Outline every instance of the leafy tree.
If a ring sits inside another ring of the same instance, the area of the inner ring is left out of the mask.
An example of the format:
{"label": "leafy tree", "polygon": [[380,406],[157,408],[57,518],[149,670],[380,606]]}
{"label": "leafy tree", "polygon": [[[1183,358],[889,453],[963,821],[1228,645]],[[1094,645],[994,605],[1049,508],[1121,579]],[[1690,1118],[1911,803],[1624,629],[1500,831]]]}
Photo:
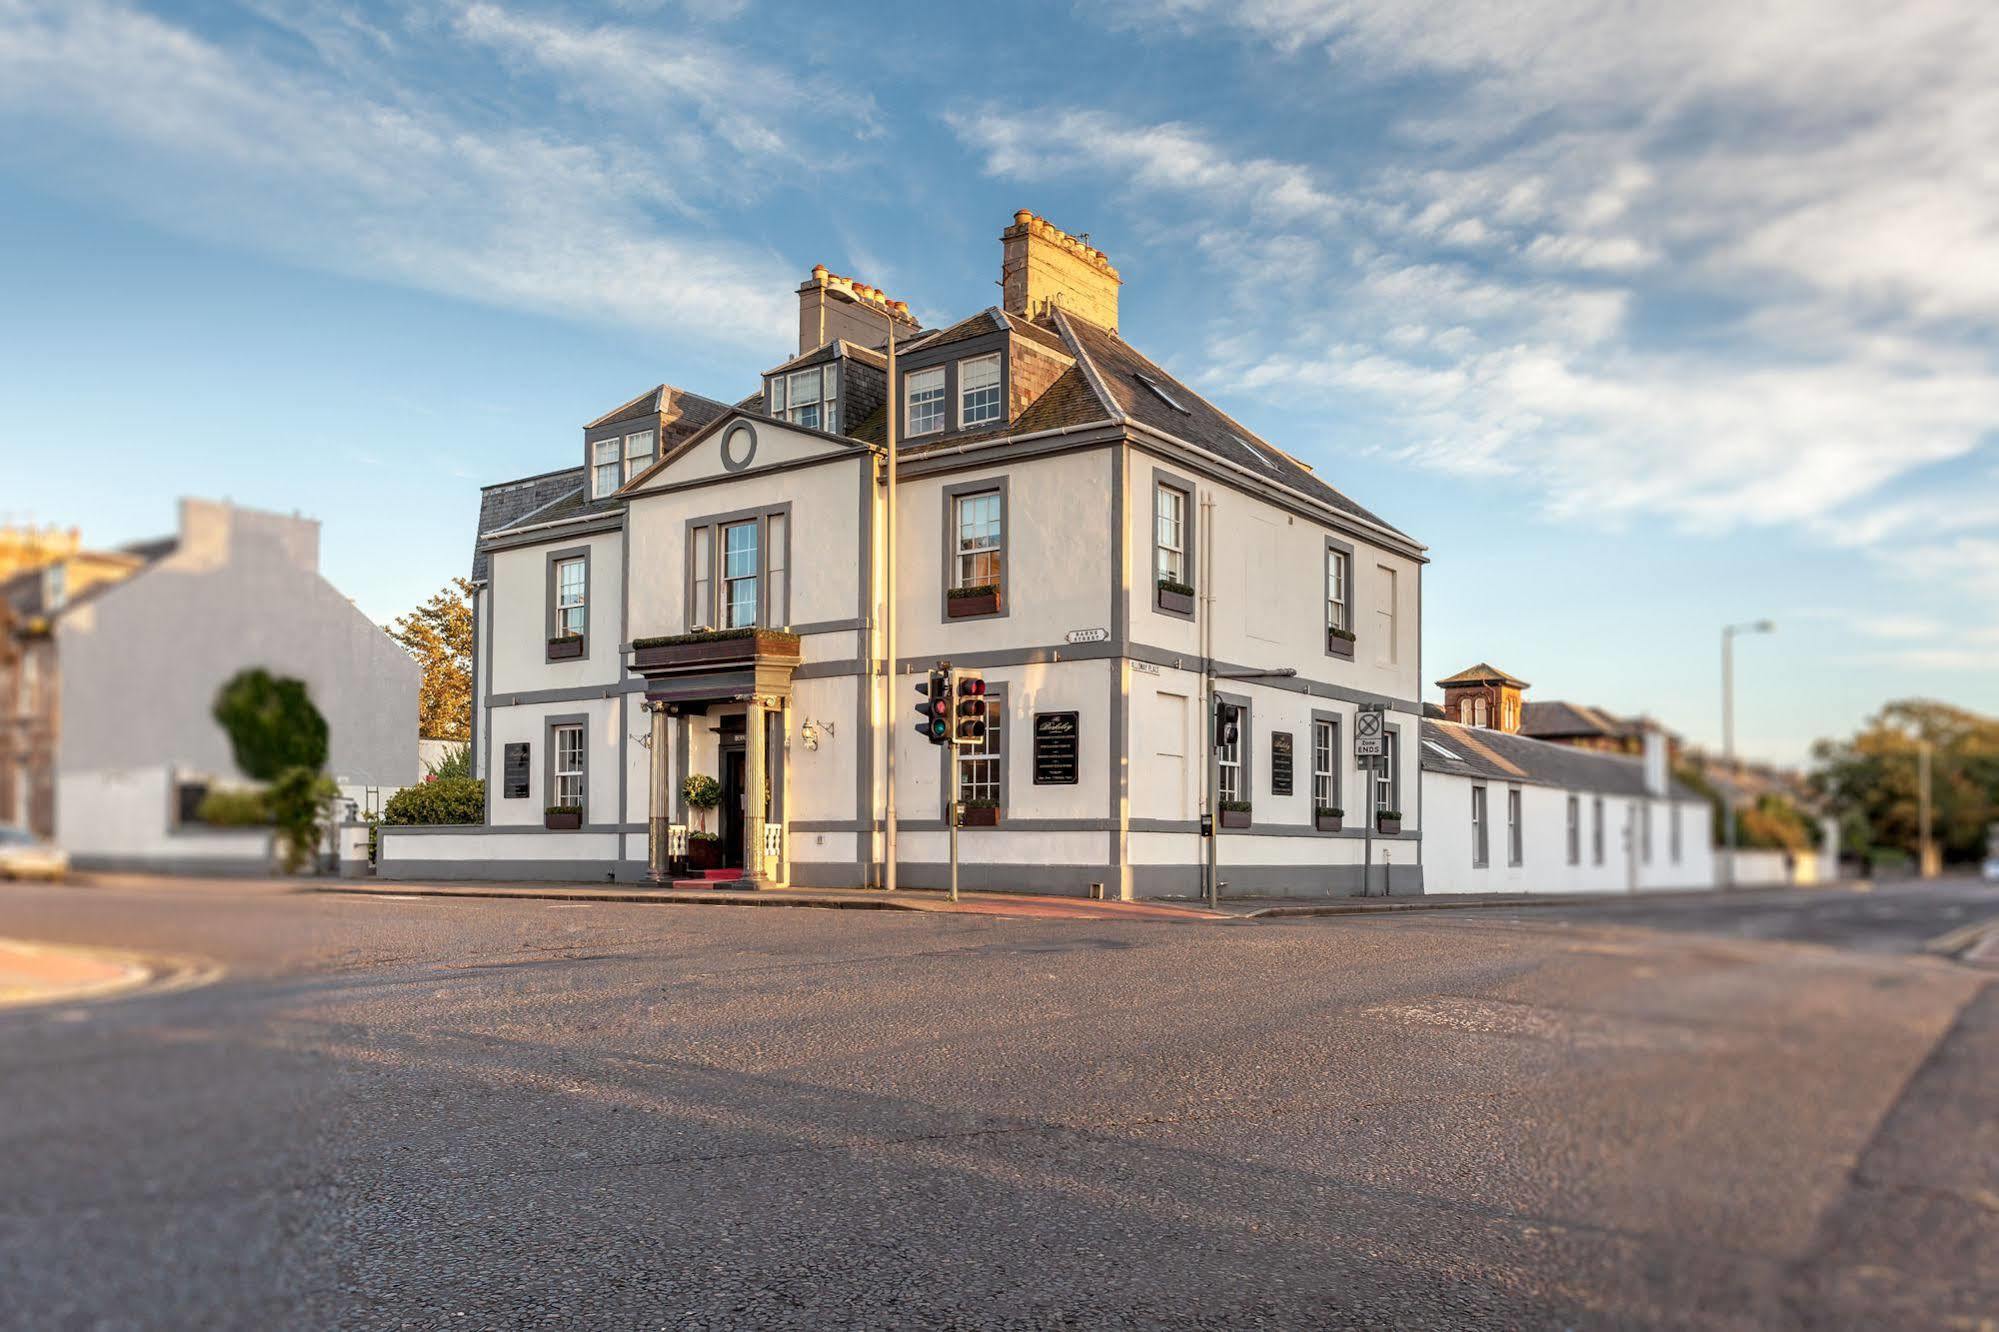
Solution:
{"label": "leafy tree", "polygon": [[329,737],[327,722],[311,701],[306,684],[293,678],[273,676],[259,667],[238,672],[218,693],[213,708],[213,716],[229,736],[236,765],[244,774],[259,781],[272,782],[289,769],[303,768],[316,773],[326,763]]}
{"label": "leafy tree", "polygon": [[1814,785],[1841,819],[1849,845],[1914,852],[1919,844],[1918,768],[1921,745],[1926,741],[1932,749],[1933,833],[1946,860],[1969,860],[1983,854],[1987,827],[1999,819],[1999,720],[1939,702],[1919,699],[1890,702],[1851,739],[1819,741],[1814,747]]}
{"label": "leafy tree", "polygon": [[386,630],[419,664],[422,674],[419,697],[419,734],[434,739],[468,740],[470,735],[472,666],[474,623],[472,605],[473,585],[466,579],[458,578],[410,613],[395,620]]}

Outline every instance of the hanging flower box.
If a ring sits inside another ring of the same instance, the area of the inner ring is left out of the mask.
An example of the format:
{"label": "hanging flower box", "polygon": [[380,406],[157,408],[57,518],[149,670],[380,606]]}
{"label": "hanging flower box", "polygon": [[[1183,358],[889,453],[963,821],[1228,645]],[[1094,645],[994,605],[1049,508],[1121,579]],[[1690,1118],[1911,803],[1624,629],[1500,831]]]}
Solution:
{"label": "hanging flower box", "polygon": [[1384,835],[1396,835],[1401,831],[1401,814],[1397,811],[1382,811],[1377,814],[1376,825],[1377,832]]}
{"label": "hanging flower box", "polygon": [[572,634],[553,637],[547,640],[546,653],[546,661],[574,660],[583,658],[585,654],[585,639],[583,635]]}
{"label": "hanging flower box", "polygon": [[775,629],[745,628],[729,630],[715,630],[639,639],[633,641],[633,668],[641,672],[665,672],[680,668],[709,668],[752,665],[760,658],[795,664],[800,657],[799,635]]}
{"label": "hanging flower box", "polygon": [[1000,588],[996,583],[974,586],[948,589],[946,602],[948,618],[965,618],[997,614],[1001,604]]}
{"label": "hanging flower box", "polygon": [[995,802],[987,801],[967,801],[960,806],[959,827],[996,827],[999,823],[999,808]]}
{"label": "hanging flower box", "polygon": [[1350,660],[1354,659],[1356,635],[1353,631],[1341,628],[1328,628],[1326,648],[1328,655]]}
{"label": "hanging flower box", "polygon": [[1315,810],[1314,825],[1316,830],[1322,832],[1340,832],[1343,827],[1343,810],[1336,808],[1319,808]]}
{"label": "hanging flower box", "polygon": [[1159,609],[1179,614],[1194,614],[1195,592],[1191,585],[1171,579],[1160,579],[1157,584],[1156,603]]}
{"label": "hanging flower box", "polygon": [[1219,824],[1224,828],[1248,829],[1251,825],[1252,807],[1248,801],[1223,801],[1220,806],[1221,819]]}
{"label": "hanging flower box", "polygon": [[551,830],[577,830],[581,828],[583,811],[579,806],[552,806],[545,810],[545,828]]}

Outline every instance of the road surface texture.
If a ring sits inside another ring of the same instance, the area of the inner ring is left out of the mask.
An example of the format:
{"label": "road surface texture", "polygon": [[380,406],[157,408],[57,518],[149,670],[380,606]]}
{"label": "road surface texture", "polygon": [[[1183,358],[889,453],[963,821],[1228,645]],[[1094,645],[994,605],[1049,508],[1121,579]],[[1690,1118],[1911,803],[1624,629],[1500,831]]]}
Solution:
{"label": "road surface texture", "polygon": [[1240,923],[1042,921],[873,912],[341,897],[193,883],[157,887],[0,886],[0,937],[130,949],[223,969],[199,988],[0,1014],[0,1328],[1349,1327],[1989,1327],[1999,1304],[1999,1006],[1987,972],[1926,956],[1632,928],[1610,911],[1451,912]]}

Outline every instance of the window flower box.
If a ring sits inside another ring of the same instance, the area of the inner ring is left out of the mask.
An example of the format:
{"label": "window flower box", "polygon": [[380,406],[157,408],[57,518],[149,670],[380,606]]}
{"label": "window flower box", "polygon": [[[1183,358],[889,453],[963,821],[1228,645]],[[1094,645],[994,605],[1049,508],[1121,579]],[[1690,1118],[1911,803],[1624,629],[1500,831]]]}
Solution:
{"label": "window flower box", "polygon": [[948,618],[965,618],[997,614],[1001,604],[1000,590],[997,583],[948,589],[946,605]]}
{"label": "window flower box", "polygon": [[1322,808],[1315,809],[1314,824],[1316,830],[1322,832],[1340,832],[1343,827],[1343,811],[1338,808]]}
{"label": "window flower box", "polygon": [[1399,811],[1380,811],[1376,817],[1376,829],[1378,833],[1385,835],[1397,835],[1401,830],[1401,816]]}
{"label": "window flower box", "polygon": [[1352,630],[1340,628],[1328,628],[1327,633],[1326,651],[1328,655],[1348,660],[1354,659],[1356,635]]}
{"label": "window flower box", "polygon": [[1248,829],[1251,825],[1252,811],[1251,803],[1244,801],[1223,801],[1220,805],[1221,820],[1219,825],[1224,828]]}
{"label": "window flower box", "polygon": [[968,801],[960,804],[959,827],[998,827],[1000,810],[996,803],[988,801]]}
{"label": "window flower box", "polygon": [[556,661],[582,659],[585,655],[585,636],[578,634],[552,636],[547,640],[546,660],[551,662]]}
{"label": "window flower box", "polygon": [[551,830],[579,830],[582,825],[583,810],[577,806],[552,806],[545,810],[544,828]]}
{"label": "window flower box", "polygon": [[1159,609],[1179,614],[1193,615],[1195,603],[1195,592],[1191,585],[1171,579],[1161,578],[1158,582],[1156,592],[1156,604]]}
{"label": "window flower box", "polygon": [[705,669],[753,664],[759,657],[796,663],[801,653],[799,636],[782,630],[758,628],[714,630],[633,640],[633,668],[641,672],[665,671],[690,668]]}

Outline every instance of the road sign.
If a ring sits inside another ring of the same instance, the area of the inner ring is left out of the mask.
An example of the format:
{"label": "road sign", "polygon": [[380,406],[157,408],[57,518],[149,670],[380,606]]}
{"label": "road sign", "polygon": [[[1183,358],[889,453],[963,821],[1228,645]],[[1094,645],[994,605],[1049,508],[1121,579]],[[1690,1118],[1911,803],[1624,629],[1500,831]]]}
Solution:
{"label": "road sign", "polygon": [[1379,707],[1361,709],[1355,714],[1355,758],[1377,758],[1385,755],[1385,714]]}

